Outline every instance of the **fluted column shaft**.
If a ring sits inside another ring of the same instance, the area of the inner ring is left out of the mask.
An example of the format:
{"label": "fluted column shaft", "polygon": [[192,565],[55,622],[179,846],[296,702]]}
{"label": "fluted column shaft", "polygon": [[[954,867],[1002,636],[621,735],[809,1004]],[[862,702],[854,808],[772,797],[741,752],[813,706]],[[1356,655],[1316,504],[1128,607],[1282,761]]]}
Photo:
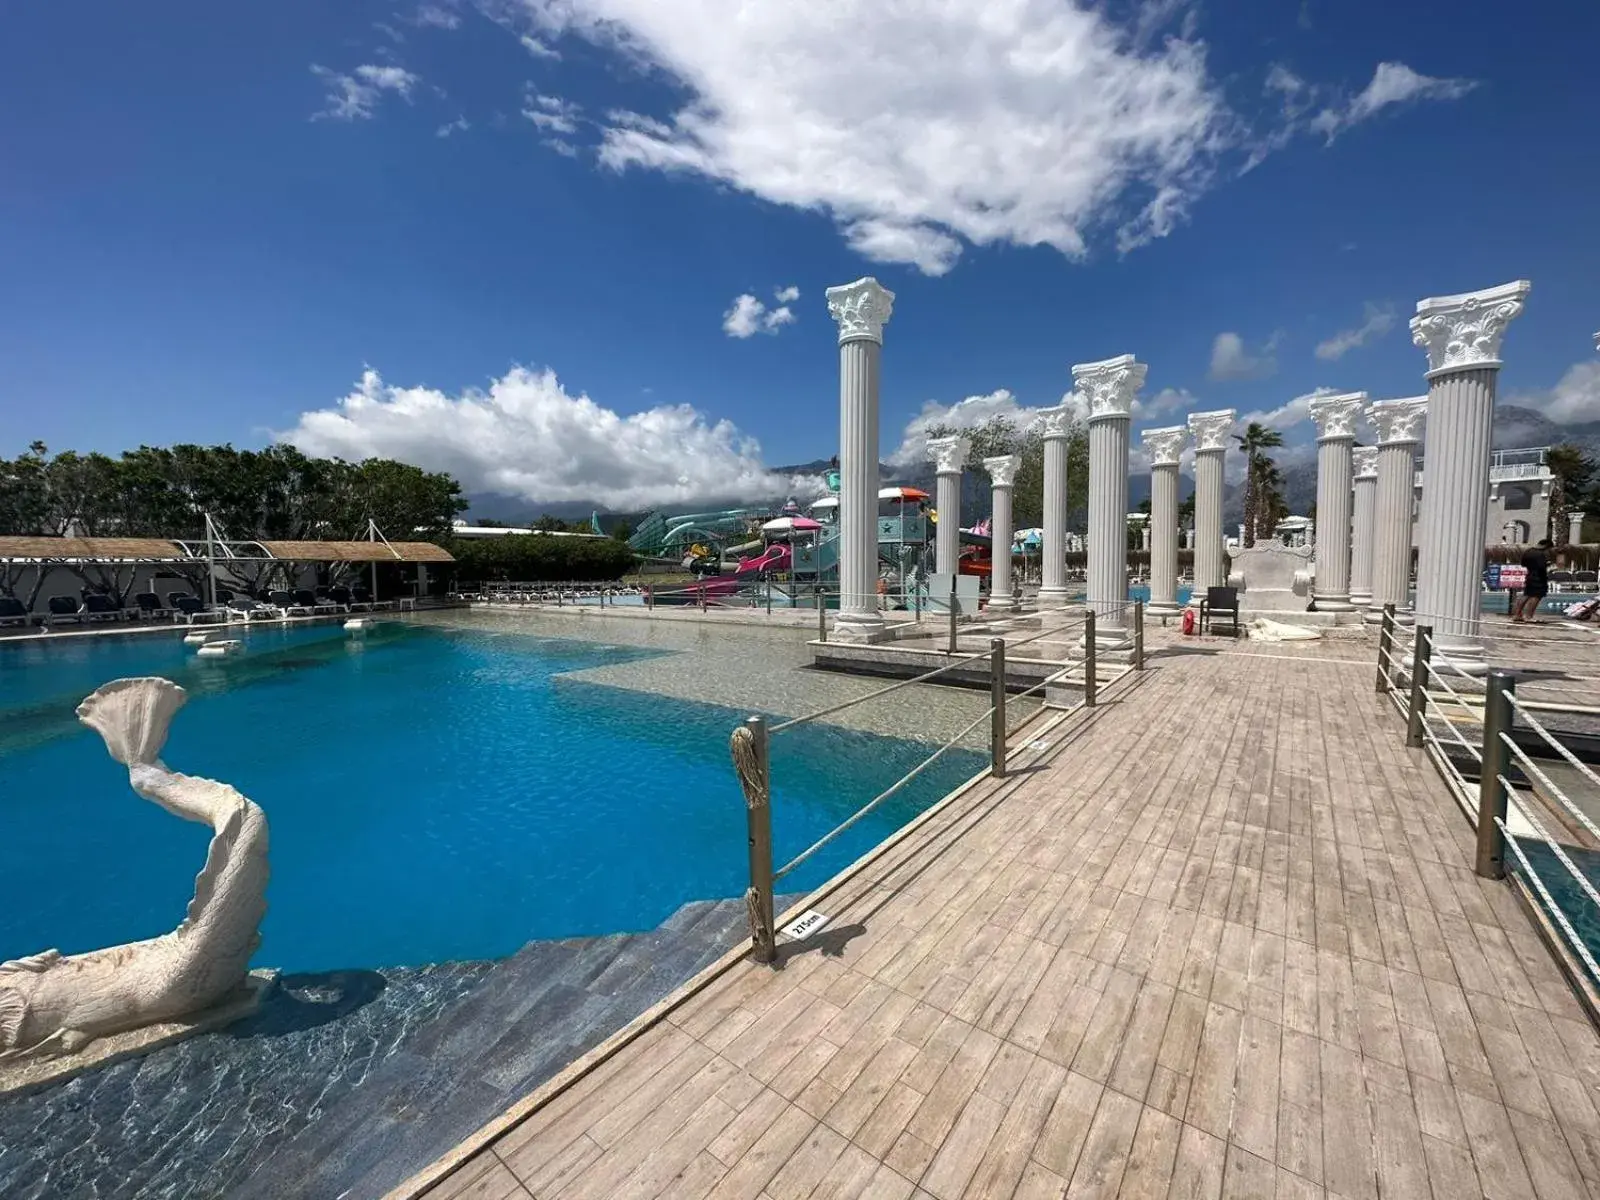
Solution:
{"label": "fluted column shaft", "polygon": [[879,390],[881,346],[872,340],[858,339],[840,344],[841,389],[840,396],[840,574],[842,594],[838,623],[866,636],[883,628],[876,595],[878,572],[877,522],[879,479]]}
{"label": "fluted column shaft", "polygon": [[1179,464],[1173,462],[1155,464],[1152,468],[1151,568],[1150,579],[1150,611],[1159,614],[1177,613],[1177,521]]}
{"label": "fluted column shaft", "polygon": [[1089,479],[1088,604],[1095,612],[1101,641],[1120,642],[1124,638],[1127,591],[1127,528],[1129,440],[1130,421],[1126,414],[1111,414],[1091,419],[1089,433],[1090,468]]}
{"label": "fluted column shaft", "polygon": [[1378,612],[1391,603],[1400,613],[1410,610],[1410,581],[1412,557],[1412,519],[1415,473],[1415,442],[1407,440],[1382,444],[1379,448],[1374,509],[1374,534],[1371,608]]}
{"label": "fluted column shaft", "polygon": [[939,470],[936,476],[936,500],[938,519],[936,526],[935,562],[938,572],[953,574],[959,570],[962,471],[957,470]]}
{"label": "fluted column shaft", "polygon": [[1582,528],[1586,514],[1582,511],[1569,511],[1568,516],[1569,527],[1568,534],[1568,544],[1572,546],[1582,545]]}
{"label": "fluted column shaft", "polygon": [[1419,537],[1417,620],[1433,626],[1440,644],[1469,653],[1482,648],[1467,640],[1479,635],[1481,578],[1486,542],[1493,413],[1498,367],[1479,367],[1434,374],[1430,381],[1428,408],[1428,436]]}
{"label": "fluted column shaft", "polygon": [[992,495],[990,608],[1007,609],[1017,607],[1012,588],[1012,531],[1013,486],[995,484]]}
{"label": "fluted column shaft", "polygon": [[1319,611],[1341,611],[1350,609],[1351,523],[1352,511],[1352,437],[1325,437],[1318,442],[1316,572],[1314,598]]}
{"label": "fluted column shaft", "polygon": [[1223,553],[1223,518],[1224,448],[1197,451],[1195,457],[1196,497],[1194,547],[1194,591],[1202,598],[1207,588],[1224,586]]}
{"label": "fluted column shaft", "polygon": [[1067,597],[1065,562],[1066,546],[1067,494],[1067,437],[1065,431],[1053,432],[1047,424],[1043,440],[1043,530],[1041,588],[1037,596],[1040,608],[1064,605]]}
{"label": "fluted column shaft", "polygon": [[1364,469],[1367,459],[1375,459],[1375,452],[1364,449],[1354,482],[1350,590],[1351,603],[1359,607],[1367,607],[1371,604],[1373,584],[1375,499],[1377,479],[1374,462],[1370,471]]}

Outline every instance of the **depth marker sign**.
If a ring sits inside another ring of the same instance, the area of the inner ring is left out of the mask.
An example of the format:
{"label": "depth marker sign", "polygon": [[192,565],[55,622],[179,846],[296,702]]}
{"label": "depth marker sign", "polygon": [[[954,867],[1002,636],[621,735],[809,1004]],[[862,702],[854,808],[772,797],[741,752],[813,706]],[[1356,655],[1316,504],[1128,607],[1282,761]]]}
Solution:
{"label": "depth marker sign", "polygon": [[790,939],[797,941],[819,931],[829,923],[831,918],[814,910],[808,910],[798,918],[779,931]]}

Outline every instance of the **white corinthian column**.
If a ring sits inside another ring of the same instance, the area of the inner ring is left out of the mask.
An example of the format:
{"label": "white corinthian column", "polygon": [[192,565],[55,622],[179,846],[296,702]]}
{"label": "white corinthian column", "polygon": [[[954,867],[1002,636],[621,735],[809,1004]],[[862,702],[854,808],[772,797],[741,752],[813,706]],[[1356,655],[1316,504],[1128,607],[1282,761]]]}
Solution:
{"label": "white corinthian column", "polygon": [[1380,617],[1383,607],[1392,604],[1403,618],[1410,610],[1410,584],[1412,553],[1412,517],[1415,481],[1415,454],[1427,408],[1427,397],[1377,401],[1365,414],[1379,436],[1374,517],[1371,614],[1374,619]]}
{"label": "white corinthian column", "polygon": [[970,449],[970,439],[956,435],[929,440],[928,450],[936,465],[936,507],[938,516],[935,547],[935,565],[939,572],[954,574],[958,571],[960,550],[961,493],[962,475]]}
{"label": "white corinthian column", "polygon": [[1148,527],[1151,547],[1150,600],[1148,610],[1155,615],[1177,614],[1178,491],[1179,457],[1189,434],[1185,425],[1143,430],[1141,438],[1151,463],[1151,519]]}
{"label": "white corinthian column", "polygon": [[1088,604],[1096,612],[1097,648],[1118,649],[1130,646],[1125,609],[1127,598],[1127,535],[1131,406],[1149,368],[1127,354],[1113,359],[1072,366],[1074,380],[1088,412],[1089,432],[1088,559]]}
{"label": "white corinthian column", "polygon": [[1587,513],[1583,511],[1569,510],[1568,515],[1569,528],[1567,541],[1570,546],[1578,546],[1582,544],[1582,526]]}
{"label": "white corinthian column", "polygon": [[1067,442],[1071,411],[1065,404],[1041,411],[1043,447],[1043,531],[1041,588],[1036,597],[1040,609],[1063,606],[1067,598],[1065,565],[1067,501]]}
{"label": "white corinthian column", "polygon": [[1314,598],[1317,611],[1350,611],[1353,607],[1350,598],[1352,490],[1352,453],[1356,422],[1369,400],[1366,392],[1321,396],[1310,401],[1310,415],[1318,430],[1317,525]]}
{"label": "white corinthian column", "polygon": [[1195,439],[1195,477],[1194,594],[1202,599],[1207,588],[1223,586],[1225,582],[1222,508],[1224,485],[1224,462],[1229,434],[1236,417],[1236,409],[1190,414],[1187,424]]}
{"label": "white corinthian column", "polygon": [[833,628],[836,638],[848,641],[873,641],[883,636],[884,626],[877,602],[878,554],[877,538],[880,365],[883,327],[891,318],[894,295],[869,276],[851,283],[827,289],[826,295],[830,316],[838,324],[840,356],[840,564],[841,606]]}
{"label": "white corinthian column", "polygon": [[1483,291],[1421,300],[1410,324],[1415,344],[1426,349],[1429,361],[1428,434],[1419,541],[1417,621],[1434,627],[1437,647],[1465,667],[1482,668],[1483,649],[1479,643],[1481,574],[1485,554],[1491,437],[1501,341],[1510,322],[1522,312],[1532,284],[1516,281]]}
{"label": "white corinthian column", "polygon": [[989,607],[993,611],[1010,610],[1018,607],[1012,588],[1012,553],[1013,520],[1012,509],[1014,478],[1022,459],[1017,454],[982,459],[982,464],[992,480],[991,557],[992,566]]}
{"label": "white corinthian column", "polygon": [[1351,564],[1351,603],[1359,608],[1369,608],[1372,598],[1372,577],[1374,553],[1374,526],[1378,447],[1356,447],[1353,451],[1354,477]]}

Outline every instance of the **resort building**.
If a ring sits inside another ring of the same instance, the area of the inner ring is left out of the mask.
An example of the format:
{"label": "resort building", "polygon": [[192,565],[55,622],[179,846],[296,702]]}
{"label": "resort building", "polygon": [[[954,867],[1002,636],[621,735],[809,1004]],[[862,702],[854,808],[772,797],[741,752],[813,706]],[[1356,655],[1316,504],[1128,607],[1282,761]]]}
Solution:
{"label": "resort building", "polygon": [[[1489,544],[1530,544],[1550,535],[1550,500],[1554,476],[1546,462],[1549,446],[1499,450],[1492,452],[1489,476],[1489,493],[1486,523]],[[1425,463],[1419,457],[1415,474],[1412,534],[1412,546],[1418,545],[1417,517],[1420,512]]]}

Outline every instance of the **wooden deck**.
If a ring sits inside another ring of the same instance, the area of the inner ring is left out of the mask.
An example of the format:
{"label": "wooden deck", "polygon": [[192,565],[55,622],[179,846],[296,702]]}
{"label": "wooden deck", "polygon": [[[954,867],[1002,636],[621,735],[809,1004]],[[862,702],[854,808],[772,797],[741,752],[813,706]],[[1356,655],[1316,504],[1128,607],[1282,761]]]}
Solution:
{"label": "wooden deck", "polygon": [[1400,722],[1373,692],[1371,659],[1342,663],[1317,648],[1158,656],[1143,675],[1115,687],[1096,712],[1053,735],[1042,766],[967,793],[818,906],[834,918],[831,932],[775,969],[740,963],[447,1176],[428,1196],[565,1200],[882,1198],[1309,1197],[1600,1197],[1600,1042],[1510,889],[1472,875],[1470,832],[1422,752],[1405,750]]}

